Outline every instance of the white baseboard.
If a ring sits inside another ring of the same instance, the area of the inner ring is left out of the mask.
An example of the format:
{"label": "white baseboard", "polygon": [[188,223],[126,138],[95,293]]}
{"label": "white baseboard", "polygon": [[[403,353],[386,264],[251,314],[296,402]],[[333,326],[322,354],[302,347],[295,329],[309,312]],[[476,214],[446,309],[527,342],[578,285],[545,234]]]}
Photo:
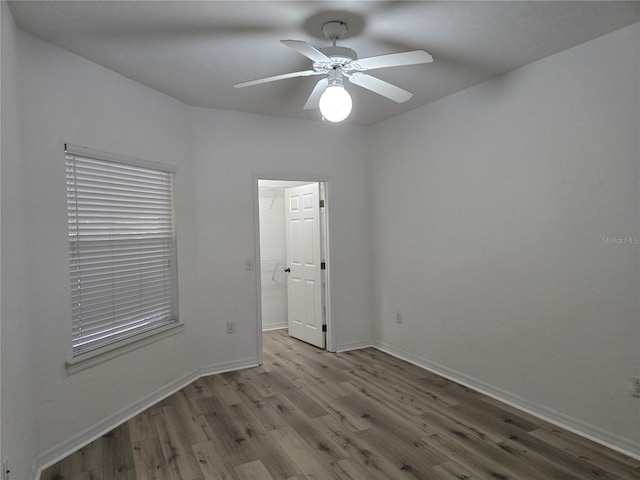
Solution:
{"label": "white baseboard", "polygon": [[202,377],[257,366],[257,358],[248,358],[240,360],[213,365],[199,368],[177,379],[171,383],[135,402],[129,406],[107,417],[95,425],[81,432],[62,443],[38,456],[34,464],[34,480],[39,480],[43,470],[56,463],[122,424],[141,412],[151,407],[161,400],[169,396]]}
{"label": "white baseboard", "polygon": [[358,342],[342,343],[336,347],[336,353],[341,353],[353,350],[356,350],[365,348],[374,347],[374,344],[370,341],[360,341]]}
{"label": "white baseboard", "polygon": [[536,417],[611,449],[633,458],[640,460],[640,453],[636,443],[626,438],[620,437],[598,427],[529,401],[523,398],[492,386],[426,359],[409,353],[383,342],[374,342],[373,347],[400,359],[404,360],[417,366],[500,401]]}
{"label": "white baseboard", "polygon": [[288,324],[289,323],[285,322],[284,323],[270,324],[267,325],[263,324],[262,329],[263,333],[265,331],[277,330],[280,329],[284,329],[288,328]]}

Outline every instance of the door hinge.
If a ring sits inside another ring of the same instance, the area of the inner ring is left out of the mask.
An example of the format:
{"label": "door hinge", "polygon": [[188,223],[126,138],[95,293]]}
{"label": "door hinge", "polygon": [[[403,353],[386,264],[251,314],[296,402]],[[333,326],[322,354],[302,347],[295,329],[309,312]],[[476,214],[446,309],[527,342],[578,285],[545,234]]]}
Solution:
{"label": "door hinge", "polygon": [[327,330],[327,326],[328,325],[324,324],[322,326],[322,332],[326,332]]}
{"label": "door hinge", "polygon": [[321,262],[321,266],[320,264],[321,270],[326,270],[326,262]]}
{"label": "door hinge", "polygon": [[325,201],[326,200],[322,199],[320,201],[320,208],[324,208],[325,206]]}

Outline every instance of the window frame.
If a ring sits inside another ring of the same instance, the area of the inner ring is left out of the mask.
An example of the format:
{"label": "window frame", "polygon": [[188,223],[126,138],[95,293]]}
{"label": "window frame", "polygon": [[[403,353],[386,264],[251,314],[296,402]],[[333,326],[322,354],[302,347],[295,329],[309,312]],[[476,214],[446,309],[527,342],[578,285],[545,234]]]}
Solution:
{"label": "window frame", "polygon": [[[142,168],[171,174],[171,230],[172,240],[169,255],[172,261],[169,274],[172,297],[173,319],[169,322],[143,329],[130,335],[125,335],[106,344],[88,348],[83,351],[77,349],[72,339],[70,357],[66,360],[65,365],[68,374],[80,371],[110,359],[137,349],[182,331],[183,327],[179,317],[177,246],[175,195],[175,177],[177,170],[174,166],[100,151],[66,143],[65,148],[65,169],[70,156],[134,167]],[[69,251],[68,261],[70,280],[72,267],[71,220],[72,216],[70,210],[69,203],[67,203],[67,240]],[[71,177],[67,171],[65,177],[67,184]],[[67,196],[70,189],[67,185]],[[71,332],[75,331],[73,326]]]}

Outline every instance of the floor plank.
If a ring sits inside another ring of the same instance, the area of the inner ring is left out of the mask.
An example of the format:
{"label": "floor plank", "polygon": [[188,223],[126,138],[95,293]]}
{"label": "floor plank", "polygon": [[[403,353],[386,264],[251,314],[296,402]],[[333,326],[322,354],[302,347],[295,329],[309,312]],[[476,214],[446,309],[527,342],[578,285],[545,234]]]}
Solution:
{"label": "floor plank", "polygon": [[235,470],[240,480],[254,480],[258,479],[263,480],[273,480],[273,478],[265,467],[261,461],[248,462],[250,463],[240,465],[235,467]]}
{"label": "floor plank", "polygon": [[135,464],[133,456],[133,450],[130,438],[129,425],[126,423],[119,426],[104,436],[102,444],[102,470],[104,480],[136,480],[135,468]]}
{"label": "floor plank", "polygon": [[181,419],[174,408],[170,407],[164,407],[156,410],[156,415],[154,418],[159,441],[166,463],[169,467],[170,477],[173,480],[202,480],[202,473],[197,460],[192,450],[192,442],[184,428]]}
{"label": "floor plank", "polygon": [[640,461],[603,447],[479,393],[372,348],[333,355],[287,336],[286,330],[274,330],[263,334],[264,366],[201,378],[41,473],[41,480],[249,480],[402,480],[411,479],[446,480],[587,480],[635,480],[640,477]]}
{"label": "floor plank", "polygon": [[136,477],[139,480],[161,480],[170,478],[168,467],[158,437],[139,440],[132,443],[134,462],[135,463]]}

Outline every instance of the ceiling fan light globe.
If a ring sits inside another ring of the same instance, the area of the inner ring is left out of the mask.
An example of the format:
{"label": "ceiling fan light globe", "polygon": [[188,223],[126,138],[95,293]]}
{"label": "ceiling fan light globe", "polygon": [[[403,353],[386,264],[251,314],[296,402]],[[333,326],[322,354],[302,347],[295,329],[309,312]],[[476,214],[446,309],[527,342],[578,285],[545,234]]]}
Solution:
{"label": "ceiling fan light globe", "polygon": [[345,120],[351,112],[352,106],[352,98],[342,85],[334,85],[327,88],[320,98],[319,103],[319,108],[322,115],[325,119],[331,122],[339,122]]}

